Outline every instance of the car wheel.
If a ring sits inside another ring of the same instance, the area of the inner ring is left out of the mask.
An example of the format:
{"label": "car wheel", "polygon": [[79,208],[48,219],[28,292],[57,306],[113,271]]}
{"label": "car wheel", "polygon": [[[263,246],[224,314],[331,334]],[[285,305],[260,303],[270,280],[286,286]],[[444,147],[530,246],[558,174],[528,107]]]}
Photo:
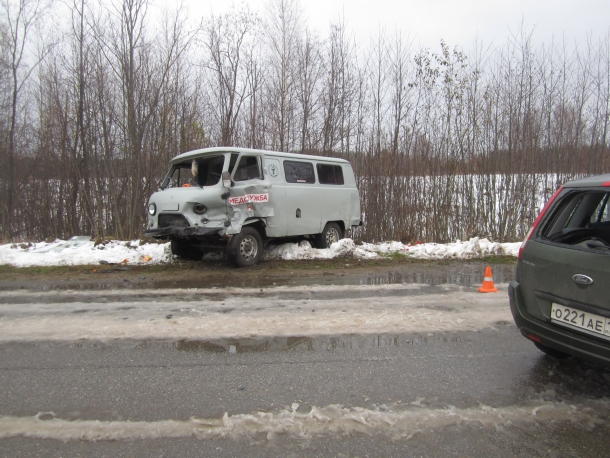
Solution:
{"label": "car wheel", "polygon": [[563,352],[549,347],[538,342],[533,342],[534,344],[538,349],[546,354],[551,357],[557,359],[563,359],[568,357],[569,355]]}
{"label": "car wheel", "polygon": [[176,239],[171,239],[171,250],[173,254],[182,259],[187,260],[194,260],[192,261],[200,260],[203,256],[203,250],[197,247],[196,247],[184,240]]}
{"label": "car wheel", "polygon": [[324,228],[323,233],[316,235],[314,240],[316,248],[323,249],[329,248],[333,243],[337,242],[343,238],[343,233],[341,229],[338,224],[334,223],[327,223]]}
{"label": "car wheel", "polygon": [[263,245],[261,236],[257,230],[251,227],[243,227],[240,233],[233,236],[227,247],[227,257],[232,264],[238,267],[245,267],[254,265],[258,263],[262,257],[263,251]]}

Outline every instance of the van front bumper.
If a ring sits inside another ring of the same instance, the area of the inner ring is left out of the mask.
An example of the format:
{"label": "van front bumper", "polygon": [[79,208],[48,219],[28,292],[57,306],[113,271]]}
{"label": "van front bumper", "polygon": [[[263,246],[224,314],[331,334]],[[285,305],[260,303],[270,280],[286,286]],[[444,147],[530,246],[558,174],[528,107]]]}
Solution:
{"label": "van front bumper", "polygon": [[145,236],[154,238],[171,237],[181,238],[204,237],[212,236],[218,234],[221,229],[219,228],[210,228],[198,226],[182,227],[171,226],[157,229],[150,229],[145,232]]}
{"label": "van front bumper", "polygon": [[530,336],[536,337],[544,345],[575,357],[584,359],[610,367],[610,341],[588,336],[534,317],[528,313],[520,288],[520,284],[516,281],[512,281],[509,286],[508,291],[511,312],[517,326],[524,337],[533,340]]}

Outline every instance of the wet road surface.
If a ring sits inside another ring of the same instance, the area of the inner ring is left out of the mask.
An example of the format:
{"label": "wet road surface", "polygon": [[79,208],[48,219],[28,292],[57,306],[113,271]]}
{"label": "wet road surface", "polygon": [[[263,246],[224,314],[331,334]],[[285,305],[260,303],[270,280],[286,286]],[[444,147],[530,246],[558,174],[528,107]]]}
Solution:
{"label": "wet road surface", "polygon": [[4,291],[0,296],[0,456],[515,456],[606,456],[609,444],[610,370],[572,359],[557,361],[544,355],[518,333],[510,318],[505,290],[495,295],[477,295],[472,283],[400,282],[383,285],[342,286],[302,285],[296,287],[226,288],[174,292],[161,290],[107,291]]}

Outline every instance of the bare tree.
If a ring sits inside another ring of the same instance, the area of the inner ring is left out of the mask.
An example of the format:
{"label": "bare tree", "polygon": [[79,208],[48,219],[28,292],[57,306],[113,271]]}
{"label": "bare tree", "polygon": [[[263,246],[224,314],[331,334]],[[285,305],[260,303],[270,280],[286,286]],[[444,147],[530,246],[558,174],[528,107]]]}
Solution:
{"label": "bare tree", "polygon": [[[324,107],[324,117],[322,129],[322,151],[329,154],[335,150],[340,152],[349,151],[349,143],[352,127],[352,109],[358,85],[357,76],[357,66],[355,45],[348,35],[344,17],[330,24],[330,35],[326,45],[325,59],[326,67],[326,77],[324,83],[323,101]],[[361,106],[366,103],[365,91],[360,91],[359,102]],[[358,88],[363,90],[364,86]]]}
{"label": "bare tree", "polygon": [[268,53],[269,67],[267,82],[268,101],[274,138],[272,143],[274,148],[284,151],[293,148],[294,132],[294,114],[296,98],[295,84],[296,76],[296,69],[294,65],[297,60],[298,43],[303,29],[301,14],[301,8],[298,0],[270,0],[265,26],[268,44]]}
{"label": "bare tree", "polygon": [[322,97],[319,87],[325,70],[323,58],[321,54],[321,44],[317,38],[308,30],[306,30],[303,39],[299,41],[296,54],[298,64],[298,70],[296,76],[296,95],[300,108],[300,120],[301,124],[300,135],[300,151],[303,153],[308,152],[312,152],[318,144],[318,136],[315,134],[317,129],[311,124],[321,107]]}
{"label": "bare tree", "polygon": [[144,180],[147,155],[152,153],[145,149],[153,117],[158,108],[169,79],[173,67],[186,50],[196,31],[187,31],[184,26],[184,20],[179,10],[165,23],[163,40],[156,47],[153,38],[147,35],[146,23],[148,4],[148,0],[123,0],[121,4],[115,5],[109,18],[110,41],[109,46],[108,62],[120,84],[123,103],[121,116],[118,120],[124,143],[123,149],[117,157],[125,163],[124,193],[130,197],[127,204],[115,218],[123,223],[117,227],[119,236],[130,238],[141,232],[144,213],[144,200],[154,186]]}
{"label": "bare tree", "polygon": [[251,57],[256,46],[256,34],[259,30],[258,26],[259,20],[249,9],[233,11],[218,17],[212,16],[205,27],[205,37],[202,42],[207,51],[208,59],[204,65],[212,72],[209,96],[211,100],[210,107],[216,115],[216,122],[220,129],[220,135],[216,142],[220,145],[230,146],[235,144],[239,117],[245,101],[251,96],[253,87],[256,87],[256,67],[251,66]]}
{"label": "bare tree", "polygon": [[[26,125],[19,126],[20,119],[23,120],[24,113],[22,111],[24,101],[22,97],[34,71],[43,60],[48,52],[48,46],[37,52],[32,46],[32,36],[42,24],[45,12],[49,6],[42,0],[3,0],[1,6],[4,19],[2,29],[2,35],[3,55],[8,76],[8,83],[5,88],[8,92],[8,104],[6,142],[5,161],[7,174],[3,182],[1,209],[2,219],[1,223],[3,236],[6,240],[12,236],[15,197],[16,151],[18,143],[21,147],[26,136],[25,129]],[[19,139],[17,136],[19,130]]]}

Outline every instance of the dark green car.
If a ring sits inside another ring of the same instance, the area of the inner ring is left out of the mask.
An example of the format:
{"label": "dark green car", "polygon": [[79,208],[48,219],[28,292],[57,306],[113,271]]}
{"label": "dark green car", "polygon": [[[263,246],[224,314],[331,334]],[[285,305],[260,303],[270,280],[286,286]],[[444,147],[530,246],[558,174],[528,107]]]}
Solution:
{"label": "dark green car", "polygon": [[534,342],[539,349],[555,358],[570,355],[610,366],[610,174],[570,181],[555,193],[536,220],[520,249],[516,277],[509,287],[510,306],[515,322],[523,335]]}

